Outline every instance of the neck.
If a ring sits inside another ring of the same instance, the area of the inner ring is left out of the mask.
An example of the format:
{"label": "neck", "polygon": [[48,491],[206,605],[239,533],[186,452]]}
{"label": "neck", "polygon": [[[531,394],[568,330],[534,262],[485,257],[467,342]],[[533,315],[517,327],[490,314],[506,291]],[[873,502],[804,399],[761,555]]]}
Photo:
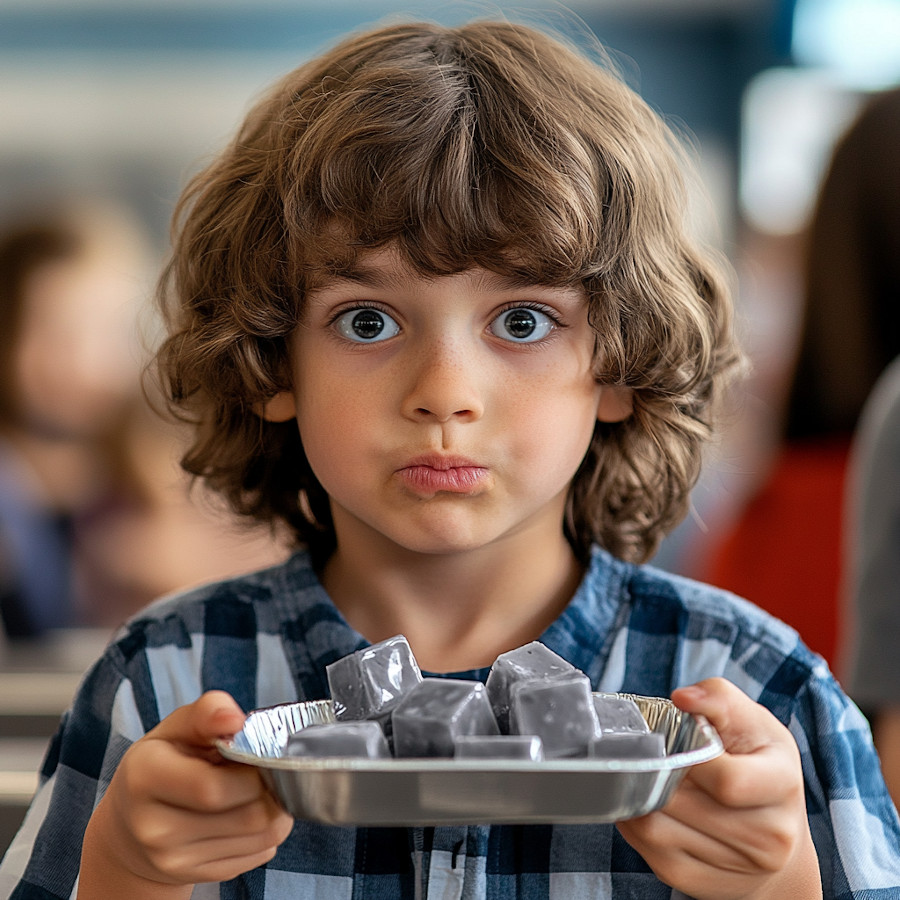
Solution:
{"label": "neck", "polygon": [[561,533],[556,541],[544,535],[525,535],[473,551],[443,555],[416,554],[393,547],[340,544],[324,570],[322,581],[338,608],[353,627],[373,643],[399,633],[406,636],[422,669],[434,672],[459,671],[489,666],[499,654],[538,638],[566,607],[584,572]]}

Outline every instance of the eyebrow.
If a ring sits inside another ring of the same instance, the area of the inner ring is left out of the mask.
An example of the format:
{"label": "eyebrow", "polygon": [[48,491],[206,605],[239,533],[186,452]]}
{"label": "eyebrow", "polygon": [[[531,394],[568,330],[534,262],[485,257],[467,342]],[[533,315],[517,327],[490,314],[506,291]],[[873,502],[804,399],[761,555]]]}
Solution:
{"label": "eyebrow", "polygon": [[372,287],[381,288],[399,285],[409,279],[405,273],[395,271],[393,267],[386,267],[369,265],[363,262],[356,262],[341,267],[337,270],[330,272],[321,279],[319,287],[325,287],[334,283],[347,282]]}
{"label": "eyebrow", "polygon": [[[423,277],[436,279],[443,276],[418,272],[414,269],[401,266],[380,266],[358,261],[347,265],[322,277],[315,287],[319,290],[342,283],[351,283],[379,289],[405,286],[414,278]],[[536,281],[524,274],[519,275],[515,274],[509,275],[482,269],[479,273],[479,284],[487,289],[500,290],[512,290],[531,287],[565,290],[571,285],[556,285]]]}

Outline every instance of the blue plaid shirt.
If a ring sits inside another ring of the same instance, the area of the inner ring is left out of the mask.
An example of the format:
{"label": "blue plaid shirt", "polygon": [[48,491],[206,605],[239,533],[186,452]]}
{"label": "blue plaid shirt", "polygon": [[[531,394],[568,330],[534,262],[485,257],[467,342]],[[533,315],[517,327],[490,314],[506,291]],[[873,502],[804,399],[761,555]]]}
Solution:
{"label": "blue plaid shirt", "polygon": [[[802,754],[809,820],[820,861],[826,898],[900,898],[900,821],[885,789],[866,723],[819,659],[799,642],[796,633],[749,604],[718,590],[646,567],[632,567],[597,549],[586,577],[568,607],[540,640],[589,675],[596,690],[668,696],[673,689],[713,675],[724,676],[772,711],[792,731]],[[74,897],[83,831],[126,748],[175,709],[213,688],[229,691],[245,709],[327,696],[326,665],[366,644],[342,618],[318,582],[306,553],[298,553],[282,566],[158,602],[130,623],[89,673],[51,745],[42,773],[42,784],[21,831],[0,867],[0,896],[17,900],[50,900]],[[584,898],[683,898],[659,881],[613,826],[484,826],[420,828],[344,828],[299,822],[272,862],[228,883],[196,886],[192,899],[335,900],[430,898],[473,900],[580,900]],[[488,669],[458,674],[486,679]]]}

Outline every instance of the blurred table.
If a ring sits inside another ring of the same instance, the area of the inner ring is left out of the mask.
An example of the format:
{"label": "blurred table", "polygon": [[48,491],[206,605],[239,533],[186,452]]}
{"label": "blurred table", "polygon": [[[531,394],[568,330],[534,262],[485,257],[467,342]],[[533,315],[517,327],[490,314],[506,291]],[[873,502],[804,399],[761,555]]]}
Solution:
{"label": "blurred table", "polygon": [[69,705],[84,673],[102,652],[111,636],[109,630],[72,629],[52,632],[40,639],[9,641],[0,639],[0,855],[4,852],[19,826],[38,783],[38,773],[49,741],[56,729],[61,715]]}

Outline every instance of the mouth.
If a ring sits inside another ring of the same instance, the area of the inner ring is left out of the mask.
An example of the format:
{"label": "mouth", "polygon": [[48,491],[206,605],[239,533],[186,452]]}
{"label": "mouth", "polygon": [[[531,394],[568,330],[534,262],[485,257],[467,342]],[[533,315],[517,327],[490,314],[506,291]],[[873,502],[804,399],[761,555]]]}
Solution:
{"label": "mouth", "polygon": [[473,494],[481,492],[486,485],[489,477],[489,469],[470,460],[459,457],[427,456],[414,459],[397,470],[397,474],[408,488],[415,493],[429,495],[441,492],[463,494]]}

